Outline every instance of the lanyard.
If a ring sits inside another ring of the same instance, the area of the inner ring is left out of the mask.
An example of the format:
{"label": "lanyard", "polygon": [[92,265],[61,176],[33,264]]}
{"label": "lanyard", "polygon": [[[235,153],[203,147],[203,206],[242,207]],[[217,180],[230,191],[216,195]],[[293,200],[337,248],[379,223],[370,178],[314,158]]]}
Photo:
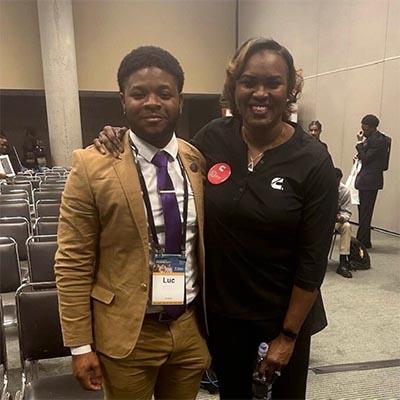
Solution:
{"label": "lanyard", "polygon": [[[130,144],[134,152],[134,158],[138,173],[144,201],[147,213],[148,222],[155,247],[158,254],[162,254],[162,249],[159,243],[158,238],[156,231],[154,219],[149,195],[142,171],[137,157],[139,153],[137,148],[129,137]],[[179,154],[177,158],[180,168],[183,179],[184,189],[183,219],[182,228],[182,235],[181,252],[183,256],[185,256],[186,248],[187,219],[188,213],[188,184],[187,179],[183,165],[179,156]]]}

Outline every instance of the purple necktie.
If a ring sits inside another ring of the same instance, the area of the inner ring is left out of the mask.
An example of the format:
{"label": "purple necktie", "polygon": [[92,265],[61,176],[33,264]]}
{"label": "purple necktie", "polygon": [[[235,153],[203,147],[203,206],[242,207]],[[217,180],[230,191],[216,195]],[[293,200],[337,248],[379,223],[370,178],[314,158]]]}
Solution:
{"label": "purple necktie", "polygon": [[[182,231],[182,227],[179,208],[174,187],[168,171],[168,154],[164,151],[160,151],[153,157],[152,162],[157,168],[157,186],[163,211],[165,234],[165,254],[181,254]],[[168,305],[163,308],[172,318],[177,319],[185,310],[185,305],[176,305],[178,306]]]}

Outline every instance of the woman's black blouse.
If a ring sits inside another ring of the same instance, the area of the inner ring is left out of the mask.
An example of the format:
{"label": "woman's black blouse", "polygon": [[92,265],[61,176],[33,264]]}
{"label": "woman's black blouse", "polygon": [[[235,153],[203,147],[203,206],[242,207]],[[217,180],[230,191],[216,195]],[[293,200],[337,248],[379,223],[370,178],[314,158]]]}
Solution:
{"label": "woman's black blouse", "polygon": [[293,285],[310,290],[320,287],[325,273],[337,207],[337,184],[331,157],[324,146],[304,132],[300,126],[294,124],[295,133],[286,143],[267,151],[251,173],[247,167],[247,148],[241,137],[241,124],[239,118],[229,117],[212,121],[199,131],[191,142],[205,155],[208,171],[216,163],[227,163],[233,172],[227,181],[217,185],[206,181],[205,200],[205,235],[207,280],[206,288],[208,311],[234,318],[249,319],[282,319],[286,313]]}

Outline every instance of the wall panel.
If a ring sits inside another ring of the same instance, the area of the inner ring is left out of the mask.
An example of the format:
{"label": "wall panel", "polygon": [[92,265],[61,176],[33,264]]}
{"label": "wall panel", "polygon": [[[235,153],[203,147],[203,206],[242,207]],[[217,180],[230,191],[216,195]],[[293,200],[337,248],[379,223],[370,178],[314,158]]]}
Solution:
{"label": "wall panel", "polygon": [[342,161],[343,139],[342,135],[346,109],[346,88],[348,79],[346,72],[342,72],[334,74],[322,76],[317,78],[317,88],[316,115],[319,121],[323,122],[323,135],[321,138],[328,146],[329,151],[333,159],[336,166],[342,167]]}
{"label": "wall panel", "polygon": [[400,0],[389,0],[388,20],[387,29],[387,33],[386,52],[385,57],[389,57],[398,56],[400,53]]}
{"label": "wall panel", "polygon": [[137,46],[153,44],[167,49],[179,59],[186,73],[186,81],[184,89],[185,93],[221,93],[225,66],[234,49],[235,1],[182,1],[162,0],[142,1],[98,0],[94,3],[86,0],[74,0],[73,5],[79,85],[81,90],[99,90],[110,91],[117,90],[116,75],[119,64],[125,55]]}
{"label": "wall panel", "polygon": [[250,37],[259,36],[271,37],[289,48],[294,58],[296,66],[303,69],[305,75],[311,75],[317,72],[318,27],[318,22],[319,4],[318,0],[309,0],[299,1],[295,0],[287,1],[278,0],[256,1],[244,0],[246,1],[239,1],[239,43],[243,42]]}
{"label": "wall panel", "polygon": [[0,88],[5,89],[44,89],[42,67],[40,41],[38,18],[36,1],[22,0],[17,1],[13,0],[0,0],[0,57],[1,61],[0,68]]}
{"label": "wall panel", "polygon": [[[310,120],[317,119],[321,121],[323,126],[323,140],[327,143],[335,163],[343,169],[345,177],[349,174],[355,152],[356,133],[360,128],[360,120],[366,114],[375,113],[381,120],[381,129],[393,137],[393,145],[390,170],[385,173],[385,188],[379,195],[373,222],[378,227],[400,233],[399,184],[399,161],[398,131],[400,111],[399,107],[400,73],[400,0],[337,0],[333,1],[319,0],[244,0],[239,2],[239,42],[253,35],[271,36],[290,49],[297,66],[303,69],[306,78],[303,94],[299,101],[299,120],[306,129]],[[398,59],[383,61],[385,56]]]}
{"label": "wall panel", "polygon": [[347,0],[339,0],[334,2],[326,2],[320,8],[320,13],[318,19],[320,27],[318,41],[318,72],[321,73],[347,66],[349,47],[350,23],[350,17],[351,3]]}
{"label": "wall panel", "polygon": [[388,0],[351,0],[350,34],[349,39],[349,53],[348,66],[357,65],[377,60],[383,59],[385,46],[388,5]]}

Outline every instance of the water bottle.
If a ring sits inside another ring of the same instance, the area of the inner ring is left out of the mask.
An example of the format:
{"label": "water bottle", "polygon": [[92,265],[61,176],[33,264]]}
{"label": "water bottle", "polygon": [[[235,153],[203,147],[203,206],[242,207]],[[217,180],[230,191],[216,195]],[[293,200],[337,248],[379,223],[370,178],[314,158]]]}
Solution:
{"label": "water bottle", "polygon": [[268,343],[262,342],[259,346],[258,350],[257,361],[253,373],[253,380],[252,385],[253,399],[267,400],[271,400],[271,392],[272,386],[266,380],[264,376],[260,375],[259,370],[261,363],[265,357],[267,353],[268,349]]}

